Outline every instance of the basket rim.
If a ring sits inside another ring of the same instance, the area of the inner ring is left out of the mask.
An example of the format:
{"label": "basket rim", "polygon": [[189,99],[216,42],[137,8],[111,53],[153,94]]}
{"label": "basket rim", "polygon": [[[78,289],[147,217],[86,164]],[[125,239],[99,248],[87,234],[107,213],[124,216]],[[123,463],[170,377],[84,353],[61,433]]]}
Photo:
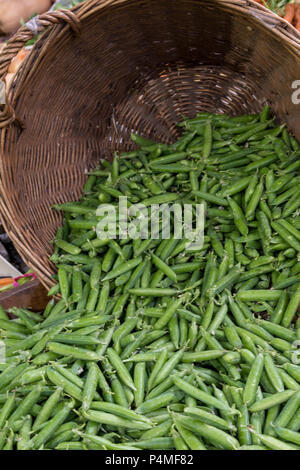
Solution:
{"label": "basket rim", "polygon": [[[134,0],[88,0],[75,6],[68,10],[59,10],[38,16],[41,26],[40,30],[43,34],[36,42],[33,46],[30,53],[21,65],[14,77],[10,87],[6,92],[6,104],[2,113],[0,111],[0,129],[7,127],[13,122],[20,123],[14,111],[14,105],[21,91],[22,81],[23,76],[29,78],[35,69],[34,64],[43,50],[48,47],[47,40],[50,34],[57,40],[71,27],[73,31],[79,33],[81,20],[82,21],[99,11],[105,10],[110,7],[129,3]],[[300,57],[300,32],[286,20],[264,6],[258,3],[254,0],[192,0],[195,2],[203,3],[205,6],[217,4],[221,7],[229,11],[238,11],[246,17],[248,15],[251,20],[259,27],[263,28],[278,39],[284,42],[286,46],[295,56]],[[9,66],[11,61],[28,40],[34,37],[33,31],[24,24],[12,37],[0,53],[0,80],[5,78]]]}
{"label": "basket rim", "polygon": [[[104,11],[111,7],[133,2],[135,0],[86,0],[86,2],[77,5],[70,10],[70,14],[66,20],[65,10],[61,10],[55,15],[41,15],[40,18],[44,18],[43,35],[35,44],[30,53],[16,74],[7,94],[8,104],[6,108],[12,115],[12,120],[7,121],[0,131],[0,210],[4,227],[19,251],[32,263],[32,267],[36,269],[42,283],[47,287],[53,285],[54,281],[51,277],[51,270],[53,266],[49,259],[42,259],[38,257],[32,260],[32,248],[26,237],[21,241],[17,228],[13,225],[14,215],[14,209],[3,184],[5,177],[2,164],[5,152],[5,145],[9,136],[12,121],[19,122],[13,108],[22,93],[23,86],[35,72],[41,53],[45,54],[53,44],[52,40],[57,42],[70,28],[69,20],[77,25],[97,12]],[[269,34],[285,43],[287,50],[299,60],[300,54],[300,33],[285,20],[253,0],[191,0],[202,4],[206,7],[218,4],[222,8],[228,11],[236,11],[253,22],[256,26],[263,29]],[[14,56],[24,45],[28,39],[28,31],[25,25],[11,39],[0,55],[0,79],[9,57]]]}

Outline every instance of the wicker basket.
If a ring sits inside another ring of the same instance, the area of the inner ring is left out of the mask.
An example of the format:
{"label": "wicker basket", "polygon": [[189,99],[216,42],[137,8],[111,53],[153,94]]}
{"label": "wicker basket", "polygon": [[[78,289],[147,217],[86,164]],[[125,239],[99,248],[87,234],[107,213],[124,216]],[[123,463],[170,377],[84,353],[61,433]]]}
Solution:
{"label": "wicker basket", "polygon": [[[72,10],[48,13],[40,17],[40,31],[45,31],[17,75],[8,93],[6,106],[1,115],[0,207],[5,228],[23,257],[47,287],[51,285],[53,268],[48,258],[52,251],[51,240],[62,218],[50,207],[53,203],[76,199],[80,195],[86,177],[85,173],[96,165],[100,157],[110,158],[115,149],[126,150],[130,148],[129,136],[131,129],[154,139],[170,142],[177,137],[176,123],[182,115],[192,116],[204,110],[234,114],[257,112],[266,101],[276,113],[300,139],[298,107],[292,103],[292,82],[300,78],[300,38],[296,30],[283,20],[255,2],[244,0],[89,0]],[[0,58],[0,79],[5,76],[10,61],[33,33],[26,25],[9,41]]]}

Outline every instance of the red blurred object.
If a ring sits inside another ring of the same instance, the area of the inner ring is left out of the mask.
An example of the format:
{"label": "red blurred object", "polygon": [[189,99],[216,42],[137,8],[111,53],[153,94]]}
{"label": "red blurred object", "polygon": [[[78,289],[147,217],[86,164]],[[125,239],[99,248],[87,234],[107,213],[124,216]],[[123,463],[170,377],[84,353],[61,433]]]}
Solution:
{"label": "red blurred object", "polygon": [[21,279],[31,277],[32,277],[34,281],[35,279],[36,281],[37,277],[34,273],[26,273],[26,274],[19,276],[13,279],[13,285],[14,287],[18,287],[19,285],[17,281]]}
{"label": "red blurred object", "polygon": [[295,12],[296,3],[294,2],[295,3],[290,3],[286,5],[284,19],[286,20],[292,24],[294,18]]}

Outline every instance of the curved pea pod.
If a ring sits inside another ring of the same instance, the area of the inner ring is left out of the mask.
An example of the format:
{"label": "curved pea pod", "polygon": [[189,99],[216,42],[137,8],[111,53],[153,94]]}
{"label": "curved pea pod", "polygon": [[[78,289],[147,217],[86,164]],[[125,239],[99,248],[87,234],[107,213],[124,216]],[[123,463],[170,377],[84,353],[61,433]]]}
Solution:
{"label": "curved pea pod", "polygon": [[57,240],[59,239],[55,240],[55,245],[63,251],[69,254],[74,255],[79,255],[81,252],[81,248],[70,243],[64,240]]}
{"label": "curved pea pod", "polygon": [[276,161],[278,157],[276,156],[278,155],[270,155],[263,158],[260,158],[250,163],[245,167],[245,171],[248,172],[253,172],[261,168],[264,168],[270,165]]}
{"label": "curved pea pod", "polygon": [[274,257],[272,256],[260,256],[260,257],[252,261],[249,265],[249,269],[253,269],[257,268],[261,266],[268,265],[274,261]]}
{"label": "curved pea pod", "polygon": [[0,328],[6,331],[14,332],[19,333],[26,335],[27,333],[27,328],[26,328],[15,321],[14,320],[10,320],[0,319]]}
{"label": "curved pea pod", "polygon": [[[85,433],[78,431],[79,435],[83,438],[84,442],[91,443],[96,446],[97,450],[101,449],[102,450],[121,450],[119,451],[137,450],[137,448],[129,445],[121,444],[117,444],[110,440],[106,438],[95,435],[87,432]],[[74,450],[73,446],[77,447],[78,444],[78,450],[85,450],[83,443],[79,442],[73,443],[63,443],[59,444],[56,448],[58,450]]]}
{"label": "curved pea pod", "polygon": [[149,430],[152,426],[145,422],[140,421],[136,421],[132,419],[126,419],[111,413],[104,412],[100,411],[96,411],[91,409],[88,411],[82,411],[82,416],[88,420],[96,422],[100,424],[106,424],[106,425],[135,430]]}
{"label": "curved pea pod", "polygon": [[222,194],[223,197],[232,196],[239,193],[240,192],[247,188],[251,180],[251,176],[247,176],[247,177],[242,178],[235,183],[230,185],[231,186],[226,187]]}
{"label": "curved pea pod", "polygon": [[299,208],[300,204],[300,189],[296,190],[294,196],[289,200],[288,200],[283,208],[282,215],[283,218],[289,217],[290,216]]}
{"label": "curved pea pod", "polygon": [[227,325],[229,326],[225,326],[224,331],[226,337],[229,343],[235,348],[241,349],[243,346],[242,342],[234,325]]}
{"label": "curved pea pod", "polygon": [[195,322],[197,324],[201,324],[202,320],[202,318],[199,314],[191,312],[190,311],[186,309],[178,308],[177,313],[178,311],[179,317],[180,317],[191,322]]}
{"label": "curved pea pod", "polygon": [[36,403],[37,403],[41,395],[41,390],[42,392],[41,386],[38,385],[25,397],[17,407],[15,411],[11,414],[8,420],[8,427],[13,426],[15,422],[16,422],[21,418],[28,414]]}
{"label": "curved pea pod", "polygon": [[[153,159],[151,157],[150,168],[154,163],[154,165],[159,164],[163,164],[174,163],[183,160],[187,155],[185,151],[180,150],[175,153],[170,153],[167,155]],[[179,145],[178,145],[176,150],[179,150]],[[189,139],[190,138],[190,134],[188,134]],[[186,137],[182,138],[186,140]]]}
{"label": "curved pea pod", "polygon": [[299,366],[295,364],[291,364],[287,362],[282,366],[287,373],[292,377],[299,383],[300,383],[300,366]]}
{"label": "curved pea pod", "polygon": [[246,321],[246,319],[242,311],[239,306],[234,300],[231,294],[229,294],[228,297],[229,304],[230,306],[230,310],[232,314],[234,317],[236,324],[240,327],[245,327]]}
{"label": "curved pea pod", "polygon": [[93,265],[93,267],[90,276],[90,286],[92,290],[97,289],[99,288],[99,284],[101,276],[102,266],[100,260],[96,259]]}
{"label": "curved pea pod", "polygon": [[128,261],[127,261],[111,271],[102,279],[102,282],[111,280],[127,272],[132,270],[138,265],[142,262],[142,259],[143,258],[139,257],[132,260]]}
{"label": "curved pea pod", "polygon": [[35,431],[44,423],[49,419],[55,407],[59,402],[60,401],[63,389],[60,387],[58,387],[43,405],[43,406],[33,425],[32,430]]}
{"label": "curved pea pod", "polygon": [[95,363],[91,363],[88,367],[88,373],[85,381],[83,390],[82,395],[82,406],[85,411],[89,410],[89,409],[94,398],[98,383],[98,367]]}
{"label": "curved pea pod", "polygon": [[149,450],[153,449],[158,450],[169,450],[174,449],[174,445],[173,438],[171,437],[162,437],[158,438],[154,438],[150,439],[140,440],[134,442],[130,441],[128,443],[129,445],[133,445],[138,450]]}
{"label": "curved pea pod", "polygon": [[252,441],[251,434],[249,430],[249,414],[247,406],[243,405],[239,408],[240,413],[237,418],[238,435],[239,441],[241,445],[251,445]]}
{"label": "curved pea pod", "polygon": [[205,423],[216,427],[219,429],[230,431],[234,431],[237,429],[229,422],[228,422],[224,419],[217,416],[211,412],[206,411],[199,407],[194,407],[196,406],[191,407],[189,406],[184,408],[184,413],[187,415],[198,418],[199,419]]}
{"label": "curved pea pod", "polygon": [[209,193],[204,191],[192,191],[192,194],[197,197],[204,200],[205,201],[209,202],[218,206],[228,206],[228,203],[227,199]]}
{"label": "curved pea pod", "polygon": [[15,407],[15,394],[9,394],[11,395],[7,395],[7,399],[5,403],[2,407],[0,414],[0,429],[2,429],[5,423],[11,414]]}
{"label": "curved pea pod", "polygon": [[296,340],[297,338],[296,332],[292,330],[265,320],[258,320],[258,324],[261,326],[272,335],[285,340],[288,341],[292,342]]}
{"label": "curved pea pod", "polygon": [[183,353],[182,360],[183,363],[188,363],[203,362],[209,361],[214,359],[218,359],[224,356],[226,352],[221,350],[205,350],[207,351],[197,352],[187,352]]}
{"label": "curved pea pod", "polygon": [[152,254],[152,260],[156,267],[160,270],[169,278],[173,281],[175,282],[177,281],[177,277],[176,274],[171,267],[167,265],[164,261],[154,254]]}
{"label": "curved pea pod", "polygon": [[208,120],[205,126],[204,131],[204,141],[202,154],[204,159],[207,159],[210,155],[212,148],[213,139],[212,126],[211,121]]}
{"label": "curved pea pod", "polygon": [[239,352],[234,351],[226,353],[223,357],[223,361],[224,361],[229,364],[235,365],[240,363],[241,361],[241,357],[239,353]]}
{"label": "curved pea pod", "polygon": [[293,446],[286,443],[276,438],[258,433],[250,429],[264,445],[268,448],[272,450],[296,450]]}
{"label": "curved pea pod", "polygon": [[174,369],[181,360],[184,352],[184,348],[180,350],[179,350],[172,355],[170,359],[167,360],[161,369],[156,376],[154,380],[153,385],[154,387],[158,385],[165,379],[169,376]]}
{"label": "curved pea pod", "polygon": [[207,329],[209,326],[213,317],[213,316],[215,305],[213,300],[210,300],[209,304],[207,305],[206,309],[202,318],[201,325],[203,329]]}
{"label": "curved pea pod", "polygon": [[82,388],[81,388],[77,385],[66,378],[52,367],[48,365],[47,374],[48,378],[50,382],[59,387],[60,387],[67,393],[72,397],[73,397],[80,402],[82,401]]}
{"label": "curved pea pod", "polygon": [[217,278],[218,272],[216,265],[216,258],[213,252],[212,252],[208,255],[203,277],[203,279],[201,289],[201,297],[203,300],[203,302],[209,288],[213,287],[212,286],[215,282]]}
{"label": "curved pea pod", "polygon": [[270,321],[276,324],[280,324],[287,305],[288,303],[288,295],[286,292],[282,292],[281,296],[279,298],[273,313],[271,316],[271,317]]}
{"label": "curved pea pod", "polygon": [[233,269],[224,277],[224,278],[217,281],[207,292],[207,296],[212,296],[212,297],[222,292],[231,286],[238,280],[242,270],[242,269],[238,267]]}
{"label": "curved pea pod", "polygon": [[187,445],[189,449],[194,450],[206,450],[206,448],[203,443],[200,437],[197,436],[192,432],[183,426],[179,423],[175,416],[173,417],[175,425],[179,433]]}
{"label": "curved pea pod", "polygon": [[182,304],[184,300],[184,297],[180,297],[173,302],[173,301],[169,302],[168,306],[164,314],[157,321],[154,325],[154,328],[159,330],[164,328],[169,322],[173,316]]}
{"label": "curved pea pod", "polygon": [[20,430],[18,439],[17,444],[17,450],[25,451],[27,450],[31,450],[33,446],[32,441],[30,440],[32,421],[32,417],[29,415],[24,418],[24,420],[22,426]]}
{"label": "curved pea pod", "polygon": [[224,303],[218,310],[216,313],[216,314],[209,326],[207,330],[209,333],[214,332],[221,326],[225,319],[228,311],[228,308],[226,303]]}
{"label": "curved pea pod", "polygon": [[167,360],[168,354],[168,352],[166,349],[162,350],[158,357],[149,377],[147,385],[147,388],[148,392],[153,388],[153,384],[156,377],[160,371]]}
{"label": "curved pea pod", "polygon": [[143,402],[145,395],[145,391],[147,380],[147,376],[146,363],[141,362],[141,363],[135,365],[134,372],[134,382],[136,389],[134,393],[134,397],[135,405],[137,408]]}
{"label": "curved pea pod", "polygon": [[129,290],[129,294],[130,294],[143,297],[160,297],[173,296],[178,294],[178,290],[169,288],[135,288]]}
{"label": "curved pea pod", "polygon": [[300,404],[300,391],[296,391],[289,399],[285,405],[276,419],[274,423],[275,426],[286,427],[289,423],[299,408]]}
{"label": "curved pea pod", "polygon": [[87,349],[71,346],[59,343],[51,342],[49,343],[48,344],[48,348],[50,352],[53,352],[62,356],[70,356],[76,359],[82,359],[88,361],[99,361],[101,358],[98,354],[94,352]]}
{"label": "curved pea pod", "polygon": [[247,220],[251,220],[253,219],[260,200],[263,194],[264,189],[264,185],[263,181],[260,181],[255,189],[247,206],[245,216]]}
{"label": "curved pea pod", "polygon": [[182,392],[175,390],[171,390],[154,397],[145,401],[135,410],[139,413],[147,414],[157,410],[163,408],[169,404],[174,403],[180,402],[183,396]]}
{"label": "curved pea pod", "polygon": [[98,303],[96,307],[96,312],[100,315],[105,313],[109,296],[110,289],[110,285],[109,281],[104,281],[100,292]]}
{"label": "curved pea pod", "polygon": [[234,414],[237,411],[232,409],[226,404],[222,401],[212,396],[207,393],[200,390],[179,377],[175,375],[173,378],[174,385],[187,394],[204,403],[208,405],[224,411],[230,412]]}
{"label": "curved pea pod", "polygon": [[74,269],[72,275],[72,295],[74,302],[78,302],[81,298],[82,297],[83,283],[81,271],[78,269]]}
{"label": "curved pea pod", "polygon": [[289,327],[298,309],[300,302],[300,284],[297,289],[291,297],[284,314],[283,315],[282,321],[281,323],[283,327]]}
{"label": "curved pea pod", "polygon": [[132,390],[136,390],[132,379],[126,367],[118,355],[113,349],[109,347],[106,352],[109,360],[112,365],[116,370],[119,377],[122,382]]}
{"label": "curved pea pod", "polygon": [[275,425],[274,428],[275,432],[279,438],[284,440],[285,441],[295,444],[299,446],[300,444],[300,436],[299,432],[296,432],[287,428],[280,426]]}
{"label": "curved pea pod", "polygon": [[250,412],[257,412],[268,409],[285,402],[291,398],[295,393],[295,391],[291,390],[285,390],[287,391],[280,392],[273,395],[269,397],[263,399],[253,404],[249,409]]}
{"label": "curved pea pod", "polygon": [[134,411],[117,404],[113,403],[109,403],[100,401],[93,401],[91,404],[91,410],[98,411],[102,411],[107,413],[111,413],[122,418],[134,420],[143,422],[149,425],[153,425],[150,419]]}
{"label": "curved pea pod", "polygon": [[63,409],[60,411],[49,421],[47,423],[39,433],[34,436],[33,440],[33,445],[34,449],[38,449],[50,439],[58,428],[65,422],[75,404],[73,400],[64,405]]}
{"label": "curved pea pod", "polygon": [[285,388],[289,390],[293,390],[297,391],[299,389],[299,385],[297,381],[292,378],[285,370],[281,369],[279,369],[279,373]]}
{"label": "curved pea pod", "polygon": [[283,392],[284,390],[284,385],[280,375],[277,368],[276,367],[270,354],[266,354],[264,360],[264,366],[268,377],[275,390],[278,392]]}
{"label": "curved pea pod", "polygon": [[292,419],[289,424],[289,429],[293,431],[298,432],[300,429],[300,410],[298,410],[294,417]]}
{"label": "curved pea pod", "polygon": [[14,431],[11,429],[8,433],[8,430],[1,438],[1,446],[3,451],[12,451],[14,446],[15,436]]}
{"label": "curved pea pod", "polygon": [[263,426],[263,434],[269,435],[275,437],[276,435],[274,431],[274,427],[273,424],[280,411],[280,405],[275,405],[267,410],[265,414],[265,420]]}
{"label": "curved pea pod", "polygon": [[281,295],[282,291],[276,290],[266,290],[260,289],[262,290],[253,290],[239,291],[237,294],[237,299],[243,301],[243,302],[260,301],[274,301],[278,300]]}
{"label": "curved pea pod", "polygon": [[237,450],[240,446],[239,442],[232,436],[217,428],[210,425],[206,424],[199,420],[194,418],[189,417],[176,414],[175,416],[177,421],[184,427],[193,432],[200,435],[208,441],[219,444],[223,448],[229,450]]}
{"label": "curved pea pod", "polygon": [[239,231],[243,236],[247,236],[249,231],[248,225],[244,214],[241,208],[234,200],[229,197],[228,198],[229,206],[230,206],[233,216],[235,225]]}
{"label": "curved pea pod", "polygon": [[255,401],[258,387],[263,369],[264,362],[264,358],[262,354],[258,354],[254,361],[249,374],[247,380],[243,394],[243,400],[244,404],[248,406],[252,405]]}
{"label": "curved pea pod", "polygon": [[274,338],[270,341],[270,345],[277,350],[284,352],[288,352],[291,351],[292,347],[292,345],[291,343],[279,338]]}
{"label": "curved pea pod", "polygon": [[298,252],[300,251],[300,243],[297,238],[296,238],[279,222],[273,221],[271,224],[273,229],[281,236],[286,243],[287,243]]}

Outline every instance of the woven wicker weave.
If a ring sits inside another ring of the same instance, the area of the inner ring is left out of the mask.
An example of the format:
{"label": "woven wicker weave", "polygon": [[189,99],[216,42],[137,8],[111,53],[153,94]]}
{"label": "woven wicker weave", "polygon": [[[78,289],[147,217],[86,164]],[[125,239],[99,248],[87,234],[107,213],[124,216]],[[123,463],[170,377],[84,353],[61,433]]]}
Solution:
{"label": "woven wicker weave", "polygon": [[[4,224],[8,233],[24,258],[46,286],[51,285],[53,268],[47,257],[53,251],[50,242],[62,218],[50,208],[53,203],[76,199],[80,195],[86,177],[85,172],[95,166],[100,158],[110,158],[115,149],[126,150],[130,148],[129,137],[131,129],[154,139],[171,142],[177,137],[176,123],[183,115],[192,116],[203,110],[238,114],[258,111],[264,102],[268,102],[275,113],[300,138],[298,107],[291,102],[293,80],[300,80],[300,37],[292,26],[255,2],[243,0],[89,0],[72,10],[48,13],[40,17],[40,29],[45,31],[17,75],[9,92],[7,105],[1,114],[0,207]],[[5,76],[10,60],[33,34],[25,25],[9,42],[0,57],[0,79]]]}

